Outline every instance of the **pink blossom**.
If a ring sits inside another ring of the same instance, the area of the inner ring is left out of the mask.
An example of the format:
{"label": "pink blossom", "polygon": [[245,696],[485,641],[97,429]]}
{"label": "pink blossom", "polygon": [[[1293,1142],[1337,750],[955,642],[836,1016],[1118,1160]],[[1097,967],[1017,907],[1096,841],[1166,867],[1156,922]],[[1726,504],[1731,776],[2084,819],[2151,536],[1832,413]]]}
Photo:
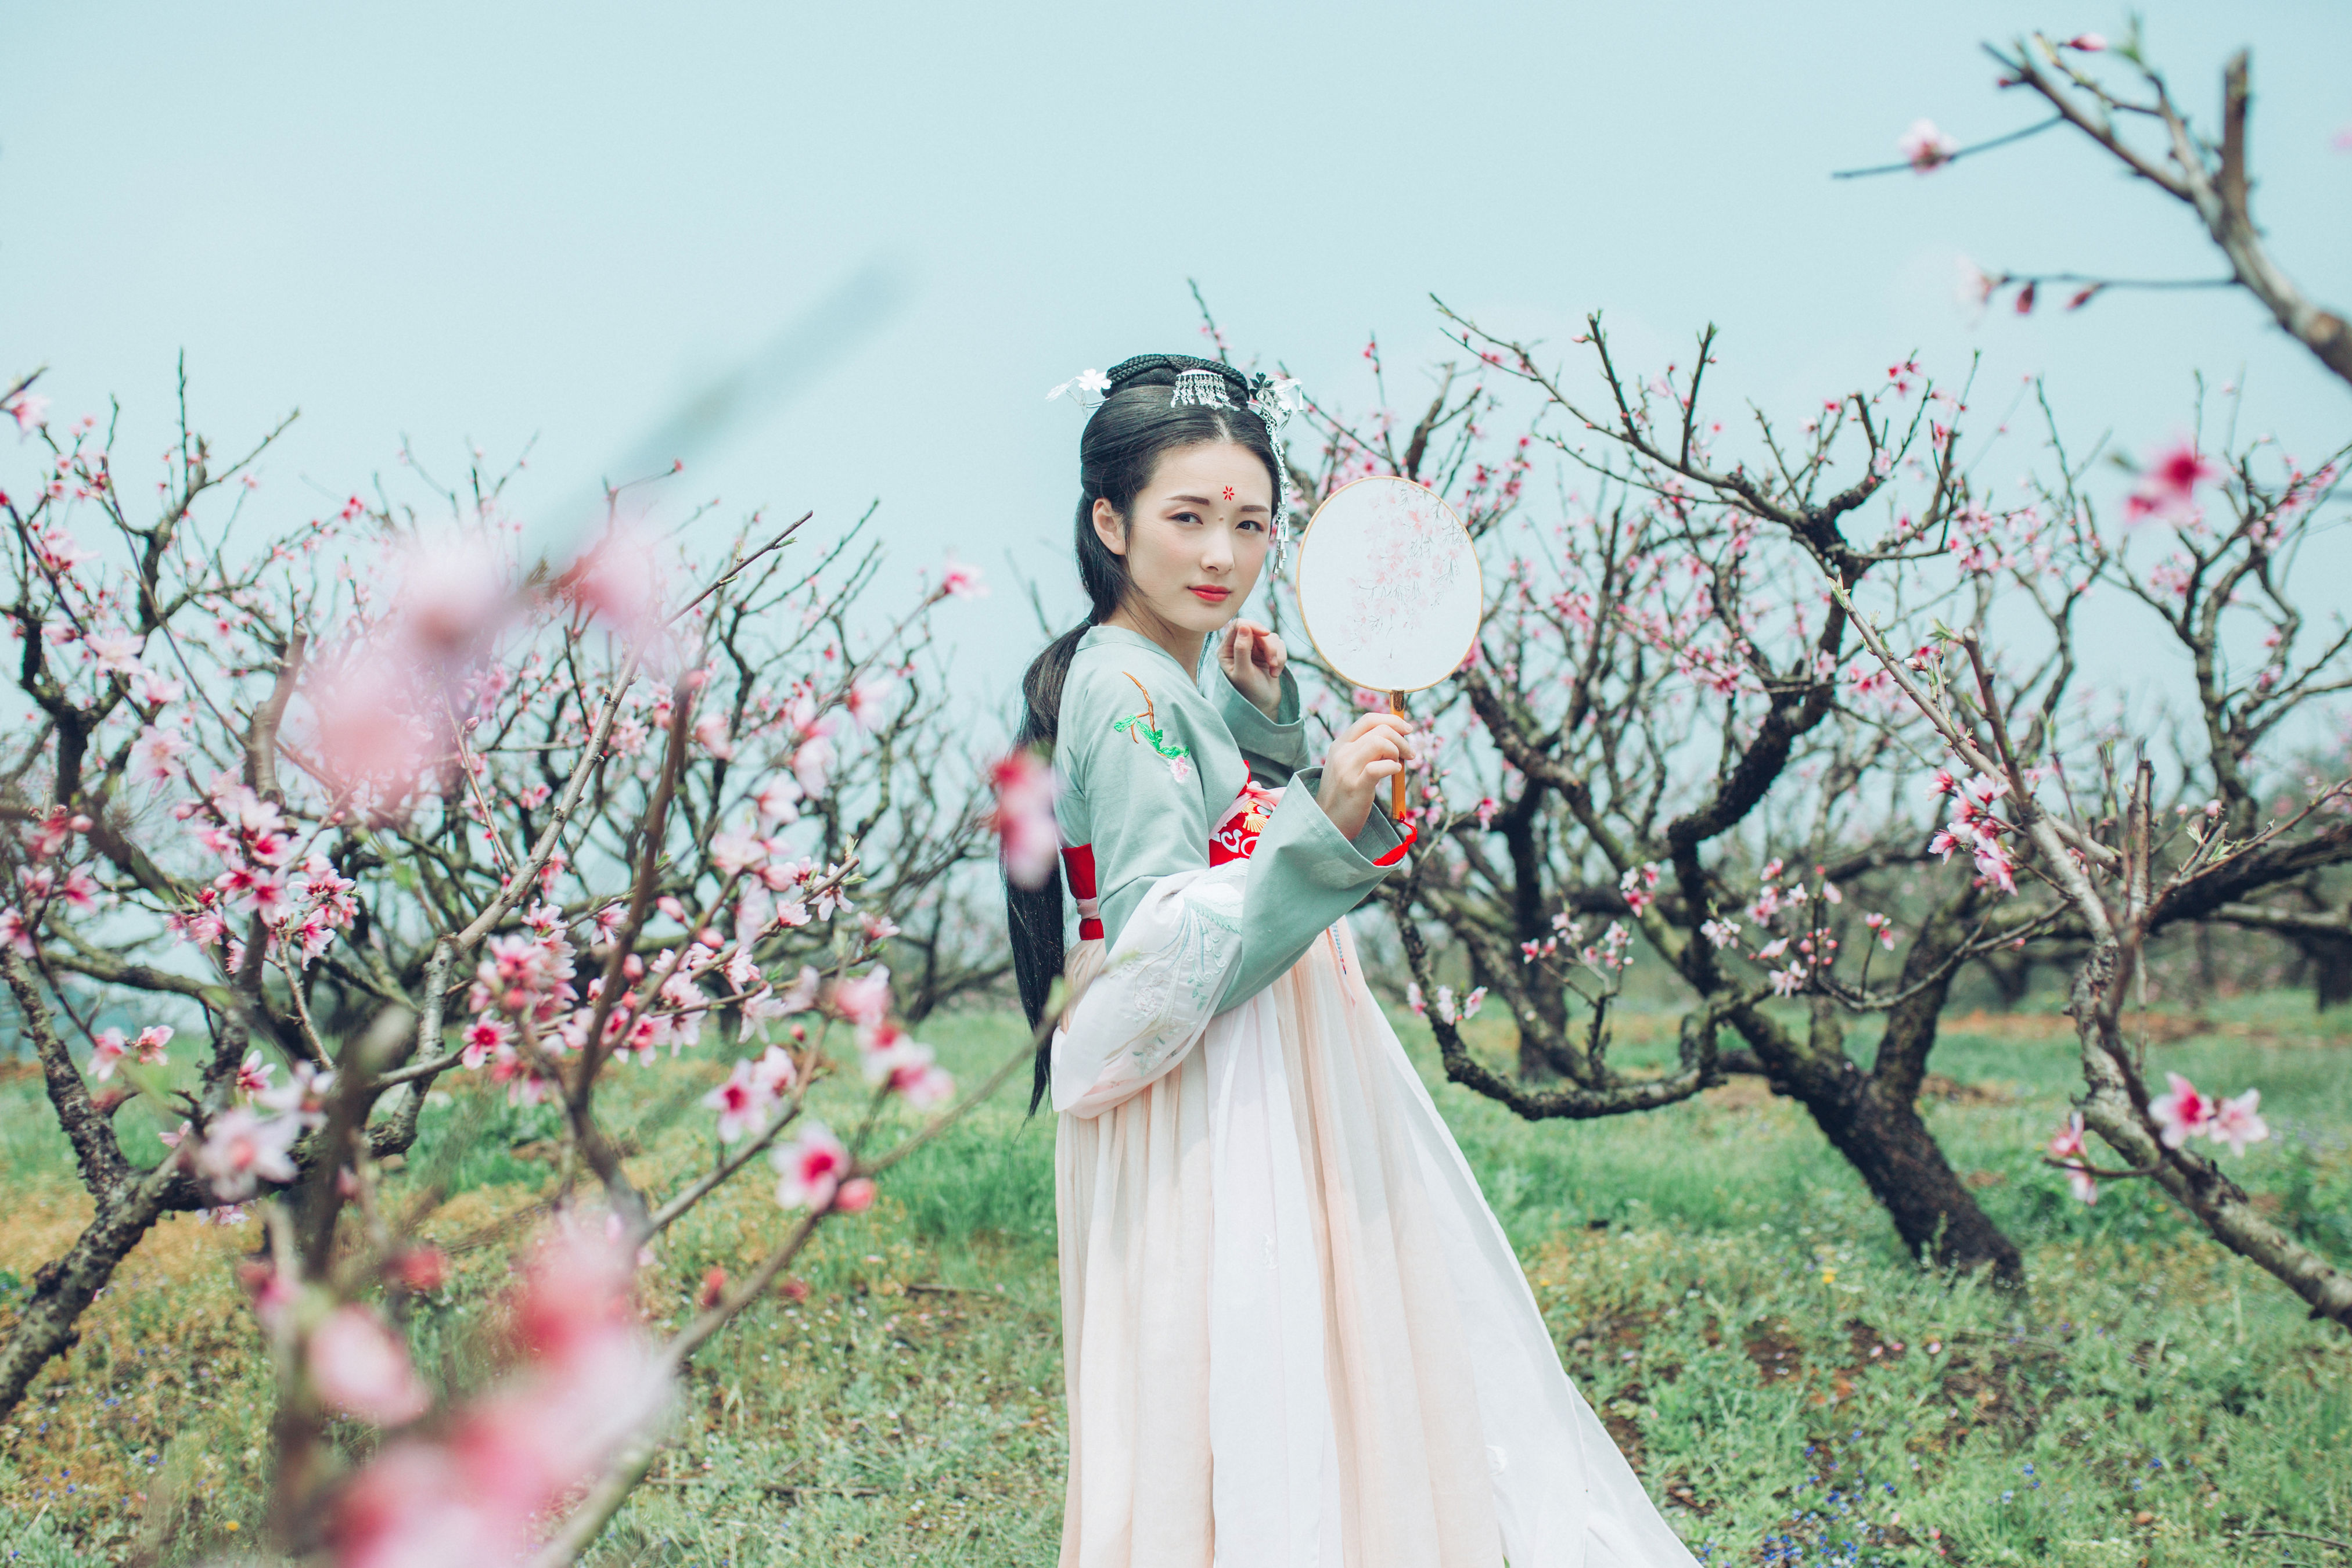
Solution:
{"label": "pink blossom", "polygon": [[188,743],[183,737],[172,731],[151,725],[143,730],[131,746],[130,766],[133,774],[154,784],[167,783],[175,777],[177,759],[188,750]]}
{"label": "pink blossom", "polygon": [[144,1066],[167,1065],[169,1058],[165,1047],[175,1034],[171,1026],[152,1026],[142,1029],[133,1044],[139,1062]]}
{"label": "pink blossom", "polygon": [[2162,1141],[2167,1147],[2179,1149],[2191,1137],[2209,1133],[2217,1109],[2213,1101],[2200,1094],[2190,1081],[2179,1073],[2167,1072],[2168,1092],[2152,1100],[2149,1112],[2161,1130]]}
{"label": "pink blossom", "polygon": [[700,1103],[719,1111],[718,1134],[722,1142],[733,1142],[748,1132],[754,1131],[765,1122],[772,1098],[767,1080],[757,1073],[752,1061],[738,1058],[728,1079],[706,1095]]}
{"label": "pink blossom", "polygon": [[1405,1000],[1410,1010],[1417,1016],[1423,1016],[1426,1013],[1426,1004],[1421,988],[1417,983],[1408,983],[1405,993]]}
{"label": "pink blossom", "polygon": [[792,984],[772,997],[770,1016],[780,1016],[809,1011],[815,1005],[821,984],[821,975],[814,966],[804,964]]}
{"label": "pink blossom", "polygon": [[46,395],[26,391],[20,391],[4,402],[0,402],[0,412],[11,415],[18,426],[21,439],[33,429],[45,424],[51,400]]}
{"label": "pink blossom", "polygon": [[259,1050],[247,1052],[239,1067],[234,1086],[237,1092],[257,1095],[267,1092],[270,1088],[274,1065],[266,1061]]}
{"label": "pink blossom", "polygon": [[238,1203],[253,1195],[260,1180],[280,1184],[293,1181],[299,1172],[287,1152],[303,1129],[299,1118],[281,1115],[264,1121],[244,1107],[234,1107],[217,1113],[205,1127],[205,1141],[194,1155],[195,1172],[208,1181],[215,1195],[225,1203]]}
{"label": "pink blossom", "polygon": [[107,1028],[99,1031],[93,1037],[90,1068],[92,1079],[103,1081],[111,1077],[117,1066],[129,1050],[124,1034],[120,1028]]}
{"label": "pink blossom", "polygon": [[1482,986],[1474,989],[1463,998],[1460,1010],[1462,1018],[1465,1020],[1474,1017],[1481,1008],[1487,994],[1487,989]]}
{"label": "pink blossom", "polygon": [[2076,1111],[2046,1145],[2052,1157],[2067,1163],[2066,1173],[2072,1191],[2076,1199],[2087,1205],[2096,1201],[2096,1180],[2088,1171],[2076,1163],[2085,1158],[2084,1117]]}
{"label": "pink blossom", "polygon": [[870,1178],[857,1177],[842,1184],[836,1192],[832,1206],[835,1212],[851,1214],[861,1213],[871,1207],[877,1194],[876,1184]]}
{"label": "pink blossom", "polygon": [[1918,173],[1929,172],[1949,161],[1958,150],[1958,143],[1927,119],[1922,118],[1915,121],[1898,141],[1898,149],[1905,159]]}
{"label": "pink blossom", "polygon": [[2126,521],[2130,524],[2154,518],[2182,521],[2193,513],[2195,492],[2200,485],[2217,480],[2221,471],[2219,466],[2199,453],[2192,441],[2184,438],[2153,455],[2142,468],[2140,484],[2126,500]]}
{"label": "pink blossom", "polygon": [[621,1445],[646,1430],[669,1398],[669,1381],[632,1325],[628,1259],[580,1226],[571,1225],[539,1247],[515,1304],[513,1337],[524,1358],[519,1375],[457,1415],[442,1441],[406,1440],[387,1446],[339,1495],[329,1534],[340,1568],[437,1568],[446,1563],[510,1563],[524,1560],[545,1517]]}
{"label": "pink blossom", "polygon": [[902,1096],[919,1111],[952,1096],[953,1078],[934,1064],[934,1052],[887,1023],[873,1029],[860,1031],[863,1072],[870,1085]]}
{"label": "pink blossom", "polygon": [[979,568],[958,563],[950,554],[943,566],[940,583],[940,592],[944,596],[973,599],[987,596],[988,591]]}
{"label": "pink blossom", "polygon": [[1701,933],[1714,948],[1719,950],[1735,942],[1741,929],[1738,923],[1718,920],[1710,920],[1702,923]]}
{"label": "pink blossom", "polygon": [[1034,752],[1024,748],[995,763],[991,771],[995,802],[984,823],[998,837],[1006,876],[1019,887],[1043,887],[1052,875],[1059,851],[1059,834],[1055,814],[1056,781],[1053,768]]}
{"label": "pink blossom", "polygon": [[843,704],[852,720],[865,730],[871,731],[885,715],[884,711],[896,689],[897,681],[887,674],[877,674],[854,682]]}
{"label": "pink blossom", "polygon": [[464,1032],[462,1063],[467,1069],[479,1069],[487,1061],[508,1055],[512,1031],[511,1025],[486,1015],[475,1018]]}
{"label": "pink blossom", "polygon": [[709,855],[713,867],[722,877],[732,878],[757,865],[767,857],[767,849],[762,840],[740,835],[718,834],[710,841]]}
{"label": "pink blossom", "polygon": [[1874,912],[1865,915],[1865,927],[1874,934],[1881,944],[1886,951],[1893,952],[1896,946],[1896,931],[1889,917],[1883,913]]}
{"label": "pink blossom", "polygon": [[128,676],[141,672],[143,668],[139,660],[142,639],[126,631],[96,633],[84,639],[84,646],[99,669],[105,672]]}
{"label": "pink blossom", "polygon": [[421,1415],[431,1405],[429,1393],[413,1369],[404,1342],[369,1308],[353,1302],[336,1309],[310,1334],[307,1363],[313,1385],[326,1405],[381,1426],[400,1426]]}
{"label": "pink blossom", "polygon": [[777,1191],[777,1204],[787,1209],[807,1207],[821,1213],[830,1206],[840,1184],[848,1174],[852,1165],[845,1149],[823,1121],[809,1121],[797,1139],[771,1152],[770,1160],[781,1176]]}
{"label": "pink blossom", "polygon": [[1433,1007],[1440,1020],[1449,1025],[1455,1024],[1457,1016],[1454,994],[1449,986],[1441,984],[1436,987],[1433,995]]}
{"label": "pink blossom", "polygon": [[889,972],[887,967],[878,965],[863,977],[838,982],[833,988],[830,1005],[837,1016],[856,1025],[869,1026],[879,1024],[886,1017],[891,1004]]}
{"label": "pink blossom", "polygon": [[2214,1109],[2208,1134],[2216,1141],[2229,1143],[2234,1153],[2243,1155],[2246,1144],[2265,1140],[2270,1135],[2267,1124],[2258,1113],[2260,1090],[2251,1089],[2237,1097],[2221,1101]]}
{"label": "pink blossom", "polygon": [[1808,973],[1808,966],[1801,962],[1794,962],[1782,970],[1774,972],[1770,979],[1771,989],[1776,995],[1786,996],[1794,994],[1805,985]]}
{"label": "pink blossom", "polygon": [[2005,850],[1996,839],[1979,838],[1973,847],[1973,859],[1980,877],[2007,893],[2015,894],[2014,867]]}
{"label": "pink blossom", "polygon": [[420,543],[409,550],[400,566],[392,627],[399,639],[431,658],[468,657],[504,626],[512,610],[509,563],[478,534],[467,532]]}
{"label": "pink blossom", "polygon": [[771,1045],[760,1058],[751,1064],[755,1089],[767,1095],[772,1100],[780,1098],[796,1083],[797,1070],[790,1054],[781,1047]]}
{"label": "pink blossom", "polygon": [[163,707],[178,700],[184,695],[185,688],[181,682],[158,675],[142,667],[133,676],[131,684],[133,698],[143,706]]}
{"label": "pink blossom", "polygon": [[1758,961],[1767,961],[1777,958],[1786,952],[1790,943],[1790,939],[1783,936],[1758,949],[1753,955]]}
{"label": "pink blossom", "polygon": [[2094,32],[2085,32],[2077,35],[2067,41],[2064,47],[2082,52],[2102,52],[2109,47],[2104,36]]}
{"label": "pink blossom", "polygon": [[731,759],[734,754],[734,746],[726,718],[723,714],[712,713],[705,716],[694,724],[691,735],[695,742],[713,756],[722,760]]}
{"label": "pink blossom", "polygon": [[788,773],[778,773],[769,780],[752,799],[764,826],[788,823],[798,820],[798,803],[803,796],[797,780]]}
{"label": "pink blossom", "polygon": [[791,764],[793,776],[804,795],[813,797],[824,794],[828,781],[828,773],[835,761],[835,752],[831,742],[820,734],[805,740],[795,749]]}

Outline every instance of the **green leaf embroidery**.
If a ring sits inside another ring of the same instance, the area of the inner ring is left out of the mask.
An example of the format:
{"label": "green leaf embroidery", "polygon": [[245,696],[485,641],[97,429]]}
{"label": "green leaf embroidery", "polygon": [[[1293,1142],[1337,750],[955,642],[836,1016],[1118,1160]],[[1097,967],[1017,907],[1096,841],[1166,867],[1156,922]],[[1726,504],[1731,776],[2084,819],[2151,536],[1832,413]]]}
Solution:
{"label": "green leaf embroidery", "polygon": [[[1156,713],[1149,689],[1129,672],[1128,678],[1144,696],[1145,705],[1143,710],[1112,721],[1113,732],[1128,734],[1130,739],[1147,742],[1157,754],[1173,764],[1180,763],[1189,755],[1187,749],[1180,743],[1170,742],[1156,723]],[[1182,769],[1171,766],[1171,770],[1181,781],[1185,774]]]}

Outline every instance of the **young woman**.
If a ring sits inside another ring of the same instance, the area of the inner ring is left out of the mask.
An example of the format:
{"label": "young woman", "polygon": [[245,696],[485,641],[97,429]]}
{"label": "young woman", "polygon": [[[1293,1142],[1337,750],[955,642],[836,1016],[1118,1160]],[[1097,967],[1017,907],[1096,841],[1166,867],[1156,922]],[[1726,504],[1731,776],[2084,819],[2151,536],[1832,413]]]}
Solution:
{"label": "young woman", "polygon": [[1079,942],[1065,964],[1062,880],[1007,895],[1021,990],[1034,1024],[1066,973],[1073,994],[1035,1079],[1058,1114],[1056,1171],[1070,1459],[1061,1562],[1065,1568],[1571,1568],[1692,1563],[1561,1368],[1513,1252],[1364,981],[1344,916],[1378,886],[1402,847],[1374,798],[1409,761],[1407,727],[1386,714],[1359,718],[1313,767],[1282,640],[1237,615],[1265,570],[1283,484],[1265,388],[1212,361],[1152,354],[1117,366],[1082,437],[1076,546],[1092,614],[1029,668],[1024,741],[1052,752]]}

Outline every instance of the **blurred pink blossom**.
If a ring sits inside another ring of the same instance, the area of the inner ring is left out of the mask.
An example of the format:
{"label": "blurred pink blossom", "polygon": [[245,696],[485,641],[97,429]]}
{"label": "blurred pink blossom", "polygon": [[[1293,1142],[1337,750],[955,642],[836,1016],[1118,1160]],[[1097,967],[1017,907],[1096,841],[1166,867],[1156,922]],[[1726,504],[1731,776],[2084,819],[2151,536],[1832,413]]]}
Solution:
{"label": "blurred pink blossom", "polygon": [[974,599],[987,596],[989,591],[978,568],[960,563],[950,554],[943,566],[940,582],[940,591],[945,596]]}
{"label": "blurred pink blossom", "polygon": [[776,1202],[786,1209],[807,1207],[820,1212],[832,1205],[835,1193],[852,1167],[845,1149],[823,1121],[810,1121],[797,1139],[771,1152],[771,1162],[780,1173]]}
{"label": "blurred pink blossom", "polygon": [[758,1074],[751,1060],[738,1058],[729,1078],[702,1099],[702,1105],[719,1111],[717,1131],[721,1142],[732,1142],[764,1125],[773,1098],[770,1081]]}
{"label": "blurred pink blossom", "polygon": [[2266,1140],[2270,1134],[2267,1125],[2258,1112],[2260,1090],[2250,1089],[2237,1097],[2221,1101],[2215,1108],[2208,1133],[2214,1141],[2229,1142],[2234,1153],[2242,1155],[2248,1143]]}
{"label": "blurred pink blossom", "polygon": [[1927,119],[1923,118],[1914,121],[1898,141],[1898,149],[1905,159],[1916,171],[1923,173],[1931,171],[1948,162],[1958,150],[1958,143]]}
{"label": "blurred pink blossom", "polygon": [[[2084,1117],[2076,1111],[2046,1145],[2053,1158],[2066,1162],[2081,1162],[2085,1156]],[[2095,1203],[2097,1183],[2088,1171],[2070,1163],[2066,1172],[2074,1195],[2081,1202],[2087,1204]]]}
{"label": "blurred pink blossom", "polygon": [[46,395],[26,391],[20,391],[4,402],[0,402],[0,413],[6,413],[14,418],[19,428],[20,439],[33,429],[45,424],[51,400]]}
{"label": "blurred pink blossom", "polygon": [[205,1127],[204,1142],[194,1155],[194,1168],[224,1203],[235,1204],[253,1195],[260,1180],[282,1184],[293,1181],[299,1172],[287,1152],[303,1127],[295,1116],[277,1116],[265,1121],[245,1107],[233,1107],[216,1113]]}
{"label": "blurred pink blossom", "polygon": [[430,1394],[413,1369],[404,1341],[367,1306],[349,1302],[331,1312],[310,1334],[307,1363],[314,1387],[327,1405],[380,1426],[400,1426],[418,1417],[430,1406]]}
{"label": "blurred pink blossom", "polygon": [[1023,749],[995,763],[991,771],[995,802],[984,823],[997,836],[1007,877],[1018,887],[1038,888],[1051,877],[1059,851],[1059,835],[1055,815],[1055,777],[1053,768],[1033,751]]}
{"label": "blurred pink blossom", "polygon": [[830,1001],[831,1009],[839,1016],[856,1025],[868,1026],[880,1024],[887,1016],[891,1004],[888,968],[878,965],[864,976],[840,981],[834,986]]}
{"label": "blurred pink blossom", "polygon": [[2193,511],[2198,486],[2217,480],[2221,471],[2219,466],[2198,452],[2193,443],[2185,438],[2152,456],[2142,468],[2140,484],[2126,500],[2126,524],[2158,518],[2184,521]]}

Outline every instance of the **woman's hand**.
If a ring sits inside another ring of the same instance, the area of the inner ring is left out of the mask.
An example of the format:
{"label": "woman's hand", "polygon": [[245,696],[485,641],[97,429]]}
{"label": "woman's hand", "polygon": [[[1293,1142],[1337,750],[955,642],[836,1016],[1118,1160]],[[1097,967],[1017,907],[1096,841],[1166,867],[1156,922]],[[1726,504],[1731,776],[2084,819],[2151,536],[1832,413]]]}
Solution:
{"label": "woman's hand", "polygon": [[1344,837],[1353,839],[1366,826],[1378,789],[1406,768],[1412,760],[1411,728],[1406,719],[1389,713],[1366,713],[1333,743],[1327,755],[1316,801]]}
{"label": "woman's hand", "polygon": [[1264,626],[1244,619],[1230,623],[1219,644],[1218,658],[1221,668],[1235,689],[1271,721],[1278,716],[1281,696],[1281,676],[1286,665],[1286,652],[1281,638]]}

